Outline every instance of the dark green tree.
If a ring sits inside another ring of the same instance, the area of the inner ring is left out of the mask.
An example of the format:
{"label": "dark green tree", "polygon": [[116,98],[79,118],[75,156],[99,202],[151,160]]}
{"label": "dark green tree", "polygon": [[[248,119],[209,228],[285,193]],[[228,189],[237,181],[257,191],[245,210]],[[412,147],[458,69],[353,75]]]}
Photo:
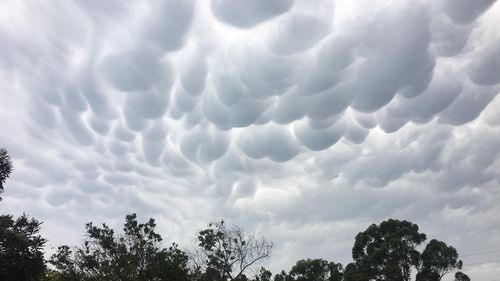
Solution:
{"label": "dark green tree", "polygon": [[369,279],[366,274],[365,274],[360,270],[359,269],[355,263],[350,263],[346,265],[346,266],[343,273],[343,281],[368,281]]}
{"label": "dark green tree", "polygon": [[259,271],[256,275],[253,281],[271,281],[272,274],[271,271],[268,270],[263,267],[261,267]]}
{"label": "dark green tree", "polygon": [[43,281],[64,281],[61,277],[59,273],[57,271],[47,268],[46,273],[45,271],[44,277],[40,280]]}
{"label": "dark green tree", "polygon": [[343,267],[341,263],[339,263],[329,262],[328,266],[329,272],[329,276],[328,281],[342,281],[343,279]]}
{"label": "dark green tree", "polygon": [[[3,186],[7,179],[10,175],[12,171],[12,162],[8,153],[6,149],[2,148],[0,148],[0,193],[4,191],[4,186]],[[1,196],[0,198],[0,202],[2,200]]]}
{"label": "dark green tree", "polygon": [[446,244],[444,242],[433,239],[427,245],[421,255],[421,268],[417,276],[417,281],[440,281],[444,275],[456,269],[461,269],[462,265],[462,261],[458,259],[458,254],[455,248]]}
{"label": "dark green tree", "polygon": [[275,275],[273,280],[276,281],[294,281],[293,277],[288,274],[283,270],[281,272]]}
{"label": "dark green tree", "polygon": [[415,248],[426,239],[426,235],[418,231],[418,226],[410,222],[391,219],[383,222],[379,225],[372,224],[363,232],[358,233],[355,238],[355,242],[352,253],[355,264],[355,268],[351,267],[350,270],[355,269],[361,280],[379,280],[410,281],[411,268],[420,266],[420,254]]}
{"label": "dark green tree", "polygon": [[288,274],[284,271],[281,273],[276,275],[274,279],[276,281],[342,281],[343,271],[343,266],[339,263],[329,262],[323,259],[304,259],[297,261]]}
{"label": "dark green tree", "polygon": [[126,222],[123,229],[123,234],[118,235],[109,227],[105,224],[98,228],[91,223],[86,224],[87,236],[82,246],[72,249],[67,246],[61,246],[55,254],[51,256],[50,262],[59,274],[59,280],[94,281],[115,280],[124,281],[147,280],[188,280],[189,274],[187,263],[188,259],[187,255],[174,244],[168,248],[162,248],[160,244],[162,240],[161,236],[155,232],[156,223],[151,219],[145,223],[138,223],[136,214],[126,215]]}
{"label": "dark green tree", "polygon": [[465,274],[459,271],[455,275],[455,281],[470,281],[471,279]]}
{"label": "dark green tree", "polygon": [[14,220],[12,215],[0,215],[0,280],[5,281],[31,281],[40,280],[44,274],[45,270],[45,265],[43,255],[43,247],[46,241],[39,233],[41,223],[35,219],[23,214],[22,216]]}
{"label": "dark green tree", "polygon": [[[197,279],[214,281],[239,280],[239,278],[254,267],[257,263],[270,256],[272,248],[272,243],[263,238],[259,239],[255,237],[253,233],[247,232],[237,226],[227,227],[224,221],[209,223],[208,228],[200,231],[197,236],[199,249],[194,255],[195,272],[201,273],[201,276]],[[212,279],[207,279],[207,275],[210,275]]]}
{"label": "dark green tree", "polygon": [[328,275],[328,261],[321,259],[309,259],[305,260],[301,260],[297,261],[290,271],[290,275],[292,276],[293,280],[300,281],[325,281]]}
{"label": "dark green tree", "polygon": [[321,259],[307,259],[305,260],[301,260],[297,261],[295,265],[291,269],[289,274],[293,277],[293,280],[300,281],[326,281],[329,274],[328,261]]}

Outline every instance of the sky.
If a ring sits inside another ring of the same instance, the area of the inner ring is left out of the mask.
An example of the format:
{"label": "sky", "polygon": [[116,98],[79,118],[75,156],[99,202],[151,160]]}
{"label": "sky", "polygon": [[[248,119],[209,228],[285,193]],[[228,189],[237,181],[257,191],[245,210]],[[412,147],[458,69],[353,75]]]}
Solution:
{"label": "sky", "polygon": [[223,219],[274,241],[273,257],[264,264],[275,271],[288,268],[300,258],[321,258],[344,263],[349,262],[355,234],[388,218],[406,219],[418,224],[429,239],[436,238],[455,246],[463,256],[466,272],[475,280],[493,280],[500,276],[500,19],[500,2],[492,0],[200,0],[128,1],[110,0],[44,1],[0,1],[0,147],[7,148],[14,162],[14,171],[7,183],[0,209],[1,213],[28,214],[44,221],[42,234],[49,239],[48,252],[61,244],[77,245],[83,238],[84,224],[90,221],[120,227],[126,214],[136,212],[140,219],[154,217],[167,243],[176,241],[185,247],[194,244],[195,232],[211,221]]}

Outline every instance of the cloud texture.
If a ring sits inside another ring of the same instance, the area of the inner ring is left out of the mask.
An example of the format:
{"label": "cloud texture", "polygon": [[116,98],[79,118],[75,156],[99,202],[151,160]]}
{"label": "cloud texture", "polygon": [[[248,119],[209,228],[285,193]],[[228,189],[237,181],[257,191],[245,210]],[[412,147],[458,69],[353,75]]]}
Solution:
{"label": "cloud texture", "polygon": [[[274,260],[288,265],[301,257],[324,257],[341,261],[348,260],[354,234],[372,223],[392,216],[416,221],[431,236],[455,244],[463,254],[499,248],[500,152],[500,31],[500,4],[492,0],[390,1],[307,0],[115,1],[55,1],[48,3],[28,0],[0,3],[0,17],[0,145],[10,150],[16,165],[1,209],[13,212],[25,210],[47,222],[44,230],[53,243],[74,243],[85,221],[119,221],[128,211],[157,218],[170,239],[190,241],[192,232],[209,220],[221,217],[258,231],[276,242]],[[480,279],[498,277],[498,268],[471,271],[470,276]]]}

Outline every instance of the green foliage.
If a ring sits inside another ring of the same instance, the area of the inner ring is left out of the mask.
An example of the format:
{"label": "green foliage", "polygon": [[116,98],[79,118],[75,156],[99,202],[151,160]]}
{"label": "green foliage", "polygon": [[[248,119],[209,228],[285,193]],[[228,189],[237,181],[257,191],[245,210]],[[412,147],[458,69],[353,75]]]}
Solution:
{"label": "green foliage", "polygon": [[346,265],[346,266],[343,273],[343,280],[346,281],[367,281],[369,280],[367,276],[357,267],[355,263],[350,263]]}
{"label": "green foliage", "polygon": [[305,260],[300,260],[291,268],[290,275],[297,281],[322,281],[326,280],[328,273],[328,261],[321,259],[309,259]]}
{"label": "green foliage", "polygon": [[254,281],[271,281],[272,274],[271,271],[268,270],[263,267],[261,267],[259,271],[256,275],[254,279]]}
{"label": "green foliage", "polygon": [[275,275],[274,280],[275,281],[294,281],[293,277],[285,272],[286,271],[282,270],[281,273]]}
{"label": "green foliage", "polygon": [[292,268],[289,274],[292,280],[299,281],[342,281],[342,265],[338,263],[329,262],[325,260],[321,259],[308,259],[306,260],[299,260]]}
{"label": "green foliage", "polygon": [[342,264],[339,263],[329,262],[328,266],[329,272],[329,278],[326,280],[331,281],[341,281],[343,278],[343,268]]}
{"label": "green foliage", "polygon": [[471,279],[465,274],[459,271],[455,275],[455,281],[470,281]]}
{"label": "green foliage", "polygon": [[458,260],[458,254],[455,248],[446,244],[446,243],[433,239],[426,246],[424,250],[421,255],[421,260],[422,264],[420,272],[417,275],[417,281],[437,281],[441,280],[444,275],[450,272],[455,269],[461,269],[462,265],[462,261]]}
{"label": "green foliage", "polygon": [[[0,216],[0,281],[134,281],[138,280],[153,281],[229,281],[383,281],[387,280],[396,281],[410,280],[411,268],[418,268],[416,281],[440,281],[444,275],[462,267],[462,263],[455,248],[437,240],[431,240],[420,254],[415,248],[426,239],[425,234],[419,233],[418,226],[407,221],[387,220],[378,225],[373,224],[356,236],[353,251],[353,261],[344,268],[342,264],[320,259],[303,259],[296,262],[289,272],[283,271],[272,278],[272,272],[262,267],[258,270],[252,270],[257,263],[270,255],[273,244],[264,239],[256,239],[252,233],[246,232],[237,226],[227,227],[223,221],[209,224],[207,228],[198,232],[197,238],[199,250],[189,256],[174,243],[168,248],[161,247],[162,237],[155,231],[156,225],[153,218],[144,223],[138,223],[135,213],[127,216],[121,235],[105,224],[96,227],[93,223],[86,224],[86,238],[79,247],[60,246],[49,260],[51,267],[47,269],[43,256],[43,247],[46,242],[39,234],[41,223],[24,215],[15,220],[10,216]],[[454,281],[470,281],[469,277],[461,272],[456,272]]]}
{"label": "green foliage", "polygon": [[289,273],[284,272],[284,271],[276,275],[274,279],[276,281],[342,281],[343,275],[343,266],[339,263],[329,262],[323,259],[307,259],[297,261],[295,265],[292,268]]}
{"label": "green foliage", "polygon": [[200,275],[199,280],[218,280],[222,281],[231,280],[238,280],[258,262],[270,256],[272,248],[272,243],[264,239],[258,239],[254,237],[253,233],[246,232],[237,226],[227,227],[223,220],[219,222],[210,223],[206,229],[202,230],[198,233],[198,241],[199,251],[194,254],[199,262],[195,262],[196,266],[195,270]]}
{"label": "green foliage", "polygon": [[48,268],[47,269],[44,276],[42,277],[41,281],[60,281],[79,280],[77,279],[63,279],[59,272],[56,271]]}
{"label": "green foliage", "polygon": [[136,214],[127,215],[122,235],[116,235],[114,231],[105,224],[98,228],[91,223],[86,224],[87,237],[82,246],[74,249],[64,246],[59,247],[57,252],[51,257],[50,262],[55,268],[59,274],[59,280],[78,280],[91,281],[118,280],[122,281],[145,280],[188,280],[187,255],[174,244],[167,249],[160,248],[161,236],[155,232],[156,223],[151,219],[145,223],[138,223]]}
{"label": "green foliage", "polygon": [[22,281],[20,280],[32,281],[39,280],[44,275],[45,267],[42,250],[46,240],[42,238],[39,234],[41,222],[38,221],[23,214],[22,216],[14,220],[12,215],[0,215],[0,280],[5,281]]}
{"label": "green foliage", "polygon": [[[10,175],[12,171],[12,162],[9,155],[8,154],[7,150],[3,148],[0,148],[0,192],[3,192],[4,188],[4,186],[3,186],[7,179]],[[0,202],[2,200],[1,196],[0,198]]]}
{"label": "green foliage", "polygon": [[426,235],[418,232],[418,226],[410,222],[390,219],[378,225],[373,224],[364,231],[356,235],[352,254],[356,264],[356,270],[361,274],[362,279],[389,280],[396,280],[409,281],[412,267],[418,267],[420,262],[420,253],[414,248],[426,240]]}

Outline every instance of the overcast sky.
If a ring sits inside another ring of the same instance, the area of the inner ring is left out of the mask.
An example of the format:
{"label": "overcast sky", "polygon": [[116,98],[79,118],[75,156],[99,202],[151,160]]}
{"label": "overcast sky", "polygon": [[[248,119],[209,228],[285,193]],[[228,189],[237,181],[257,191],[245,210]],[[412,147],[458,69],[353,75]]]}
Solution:
{"label": "overcast sky", "polygon": [[137,212],[142,219],[154,217],[167,241],[179,241],[183,247],[193,243],[194,232],[209,221],[222,218],[263,235],[274,242],[274,253],[267,266],[274,270],[287,268],[299,258],[318,257],[348,263],[356,232],[390,217],[415,221],[428,236],[456,246],[462,255],[499,250],[489,254],[463,256],[464,264],[480,263],[466,268],[473,280],[491,280],[500,277],[500,263],[481,263],[500,259],[500,3],[490,0],[273,0],[125,1],[115,0],[47,1],[0,1],[0,147],[6,147],[14,160],[14,173],[7,183],[0,209],[1,213],[27,213],[43,221],[43,233],[49,240],[49,249],[63,243],[76,244],[81,240],[85,222],[106,222],[119,227],[127,213]]}

